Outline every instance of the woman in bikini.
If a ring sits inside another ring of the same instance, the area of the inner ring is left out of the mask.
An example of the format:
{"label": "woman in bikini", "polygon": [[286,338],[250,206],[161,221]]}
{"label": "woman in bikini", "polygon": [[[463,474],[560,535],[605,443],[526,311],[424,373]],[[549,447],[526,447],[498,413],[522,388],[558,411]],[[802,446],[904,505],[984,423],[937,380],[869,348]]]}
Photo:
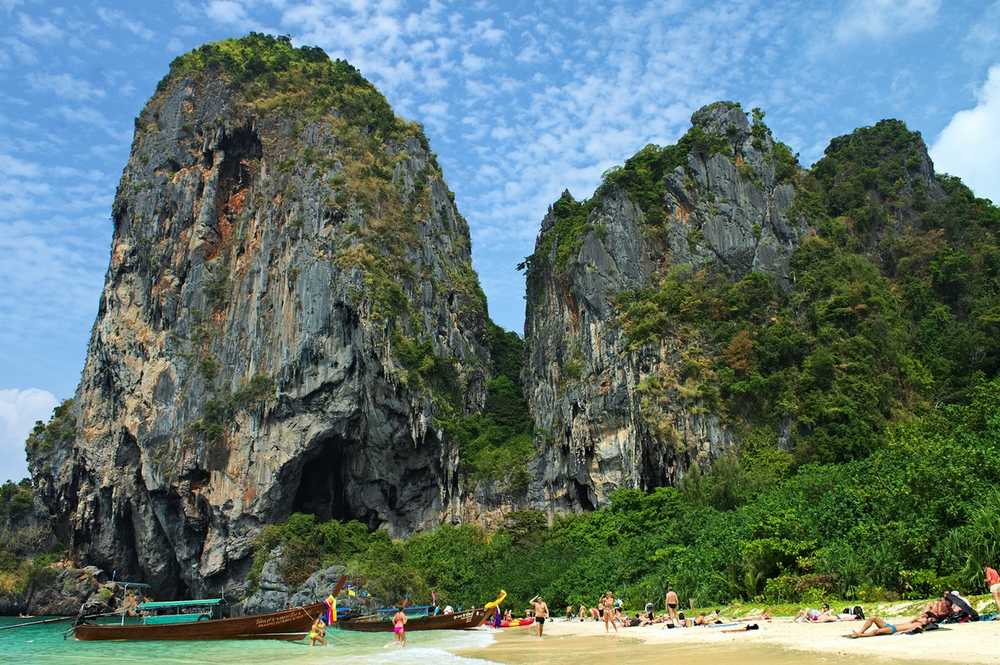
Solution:
{"label": "woman in bikini", "polygon": [[609,631],[609,624],[613,627],[616,633],[618,632],[617,623],[614,612],[614,599],[613,594],[609,591],[604,596],[601,602],[602,616],[607,634]]}
{"label": "woman in bikini", "polygon": [[[854,638],[870,637],[895,634],[899,632],[905,633],[918,628],[923,628],[929,621],[922,617],[912,621],[902,622],[894,624],[888,623],[879,617],[871,617],[865,623],[861,630],[850,633],[849,637]],[[867,632],[873,625],[877,629],[872,632]]]}
{"label": "woman in bikini", "polygon": [[395,638],[400,647],[405,647],[406,642],[405,629],[405,625],[407,621],[407,617],[402,608],[398,608],[398,610],[394,616],[393,619]]}

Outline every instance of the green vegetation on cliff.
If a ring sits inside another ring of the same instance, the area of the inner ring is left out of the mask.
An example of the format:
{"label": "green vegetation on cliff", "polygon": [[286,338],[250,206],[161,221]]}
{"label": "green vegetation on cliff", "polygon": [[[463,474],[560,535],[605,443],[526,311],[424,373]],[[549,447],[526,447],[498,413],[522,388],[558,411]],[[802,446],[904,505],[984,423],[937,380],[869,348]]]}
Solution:
{"label": "green vegetation on cliff", "polygon": [[241,90],[246,100],[262,110],[289,109],[298,112],[305,110],[318,118],[332,108],[352,124],[369,127],[387,138],[407,125],[397,119],[384,96],[349,63],[339,59],[333,60],[319,47],[294,47],[289,37],[251,33],[247,36],[209,43],[175,58],[168,74],[158,85],[157,90],[162,91],[178,78],[206,74],[224,76]]}
{"label": "green vegetation on cliff", "polygon": [[817,233],[805,237],[791,258],[789,288],[783,288],[768,274],[751,273],[736,281],[709,267],[674,266],[650,289],[622,293],[618,299],[620,320],[634,349],[667,337],[691,339],[680,375],[646,384],[652,392],[667,391],[722,414],[747,430],[787,431],[798,462],[834,462],[861,458],[883,443],[886,426],[937,402],[962,402],[970,385],[1000,370],[1000,209],[976,197],[957,180],[939,176],[935,181],[941,193],[931,200],[921,140],[897,121],[885,121],[834,141],[800,187],[801,210]]}
{"label": "green vegetation on cliff", "polygon": [[368,580],[369,588],[388,604],[406,597],[425,601],[434,589],[442,602],[469,605],[481,603],[502,588],[509,590],[511,607],[521,607],[533,594],[542,593],[552,606],[594,602],[599,593],[612,588],[633,608],[661,600],[667,585],[703,604],[739,599],[764,603],[856,598],[866,601],[929,597],[954,587],[969,593],[984,592],[980,563],[1000,558],[996,537],[1000,519],[1000,380],[970,388],[967,406],[943,406],[912,422],[890,427],[883,446],[866,459],[840,464],[809,464],[794,470],[780,452],[765,447],[739,457],[723,458],[710,473],[690,478],[679,488],[618,491],[609,507],[585,514],[561,517],[549,528],[540,512],[511,513],[502,527],[492,533],[470,525],[445,527],[394,542],[379,531],[369,535],[361,524],[315,523],[313,516],[295,516],[285,526],[269,527],[258,546],[258,557],[276,545],[292,543],[297,554],[282,563],[290,569],[288,580],[302,580],[323,563],[346,560],[352,573]]}

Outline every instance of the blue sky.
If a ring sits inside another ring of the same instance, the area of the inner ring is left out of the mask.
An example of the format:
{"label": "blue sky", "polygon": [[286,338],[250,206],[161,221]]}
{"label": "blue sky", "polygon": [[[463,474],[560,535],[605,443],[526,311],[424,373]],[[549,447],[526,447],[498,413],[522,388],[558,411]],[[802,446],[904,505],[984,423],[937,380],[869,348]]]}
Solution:
{"label": "blue sky", "polygon": [[255,30],[291,35],[296,43],[316,45],[353,63],[382,90],[399,114],[423,123],[473,235],[474,260],[497,323],[520,332],[523,320],[523,279],[513,267],[530,252],[545,208],[567,187],[578,199],[590,195],[604,172],[649,142],[670,143],[686,130],[690,113],[704,103],[725,98],[764,108],[775,134],[798,151],[806,165],[819,157],[830,138],[886,117],[899,117],[925,136],[939,169],[962,176],[980,195],[1000,199],[1000,2],[868,1],[843,3],[665,0],[654,2],[368,2],[364,0],[246,0],[123,2],[0,0],[0,411],[0,479],[24,475],[23,438],[30,425],[75,390],[96,311],[109,250],[111,201],[130,146],[133,120],[175,56],[202,43]]}

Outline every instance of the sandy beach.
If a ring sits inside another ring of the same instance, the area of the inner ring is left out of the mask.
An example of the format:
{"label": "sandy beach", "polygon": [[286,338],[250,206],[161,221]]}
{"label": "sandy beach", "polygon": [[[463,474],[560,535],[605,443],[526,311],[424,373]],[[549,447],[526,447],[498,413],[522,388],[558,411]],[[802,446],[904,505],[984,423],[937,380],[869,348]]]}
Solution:
{"label": "sandy beach", "polygon": [[498,632],[496,642],[486,648],[462,651],[460,655],[513,664],[542,662],[556,664],[594,661],[606,656],[633,665],[661,663],[666,655],[682,657],[686,665],[766,664],[770,665],[858,663],[858,657],[889,663],[997,663],[1000,640],[1000,621],[944,626],[937,630],[918,635],[902,635],[852,640],[843,636],[859,626],[861,622],[843,622],[824,624],[795,624],[786,619],[759,623],[761,630],[742,633],[722,633],[719,628],[704,627],[668,630],[658,626],[621,629],[617,635],[605,635],[603,623],[555,620],[546,625],[544,639],[538,640],[530,628],[505,630]]}

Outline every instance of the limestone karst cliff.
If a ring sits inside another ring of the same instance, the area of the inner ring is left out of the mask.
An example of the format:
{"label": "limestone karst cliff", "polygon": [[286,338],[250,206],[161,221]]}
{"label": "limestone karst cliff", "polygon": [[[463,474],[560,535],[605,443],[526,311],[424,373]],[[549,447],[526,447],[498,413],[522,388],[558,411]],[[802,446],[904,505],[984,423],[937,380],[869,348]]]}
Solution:
{"label": "limestone karst cliff", "polygon": [[[932,403],[960,401],[977,376],[994,376],[1000,367],[998,212],[954,179],[935,174],[921,138],[897,121],[885,121],[833,140],[820,162],[807,171],[763,123],[763,114],[721,101],[695,112],[690,130],[673,146],[648,146],[607,175],[592,197],[579,202],[566,193],[551,207],[528,261],[525,342],[493,325],[470,261],[470,235],[420,127],[396,117],[382,96],[350,65],[278,38],[253,35],[204,46],[177,59],[140,116],[113,208],[114,235],[108,271],[78,391],[27,443],[34,489],[55,517],[54,527],[78,562],[152,583],[159,597],[220,593],[242,598],[255,547],[261,564],[270,553],[257,539],[262,527],[298,513],[348,520],[401,536],[451,520],[496,525],[503,513],[527,507],[552,513],[600,508],[617,488],[653,488],[696,477],[702,468],[762,459],[763,478],[779,478],[797,462],[855,460],[877,445],[887,426]],[[541,528],[543,517],[524,512],[523,522]]]}
{"label": "limestone karst cliff", "polygon": [[287,39],[255,35],[208,45],[177,59],[136,121],[134,142],[113,206],[114,235],[109,266],[80,384],[70,407],[28,446],[33,479],[77,558],[127,576],[145,578],[162,596],[203,593],[242,583],[258,527],[299,510],[327,518],[356,519],[400,534],[436,524],[461,508],[458,450],[446,440],[436,420],[482,409],[492,369],[484,298],[471,266],[469,233],[420,127],[397,118],[379,93],[346,62],[332,61],[320,49],[292,47]]}
{"label": "limestone karst cliff", "polygon": [[[935,400],[960,399],[972,373],[995,371],[997,349],[989,322],[996,292],[993,253],[996,209],[952,178],[935,174],[922,139],[898,121],[884,121],[832,141],[823,159],[806,171],[791,150],[773,137],[759,109],[748,115],[737,103],[716,102],[694,113],[691,128],[675,146],[648,146],[609,174],[591,198],[578,202],[566,191],[544,218],[533,255],[526,260],[527,284],[524,384],[539,443],[527,499],[545,511],[590,509],[606,504],[613,490],[677,484],[691,469],[706,469],[718,458],[767,457],[762,465],[855,459],[878,446],[886,424]],[[955,283],[978,283],[977,289],[957,288],[944,276],[954,269],[962,274]]]}

